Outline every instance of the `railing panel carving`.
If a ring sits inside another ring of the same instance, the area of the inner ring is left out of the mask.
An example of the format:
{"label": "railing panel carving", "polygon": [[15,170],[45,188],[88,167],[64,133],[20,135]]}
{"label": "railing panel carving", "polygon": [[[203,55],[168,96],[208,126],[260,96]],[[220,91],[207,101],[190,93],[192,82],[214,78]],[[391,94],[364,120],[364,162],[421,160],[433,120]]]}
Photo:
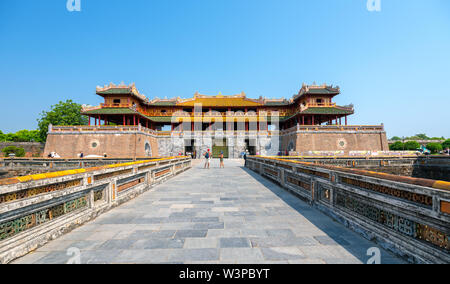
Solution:
{"label": "railing panel carving", "polygon": [[[409,255],[409,261],[423,263],[450,263],[450,247],[448,239],[450,232],[450,182],[438,181],[374,173],[362,170],[353,170],[329,165],[324,161],[324,165],[270,157],[257,157],[249,156],[247,160],[247,166],[257,172],[262,167],[262,175],[267,176],[282,186],[299,194],[300,197],[304,197],[315,207],[352,228],[356,228],[366,236],[375,236],[380,243],[388,243],[386,247],[396,253]],[[369,160],[357,160],[363,163],[380,162]],[[286,170],[290,168],[296,171]]]}
{"label": "railing panel carving", "polygon": [[[95,217],[99,214],[132,198],[148,189],[157,181],[151,177],[167,178],[191,167],[191,160],[187,157],[172,157],[169,158],[139,161],[113,165],[108,165],[92,168],[73,170],[0,180],[0,263],[6,263],[43,244],[48,241],[50,237],[58,236],[77,225],[81,224]],[[33,198],[40,195],[44,198]],[[171,170],[177,168],[176,172]]]}

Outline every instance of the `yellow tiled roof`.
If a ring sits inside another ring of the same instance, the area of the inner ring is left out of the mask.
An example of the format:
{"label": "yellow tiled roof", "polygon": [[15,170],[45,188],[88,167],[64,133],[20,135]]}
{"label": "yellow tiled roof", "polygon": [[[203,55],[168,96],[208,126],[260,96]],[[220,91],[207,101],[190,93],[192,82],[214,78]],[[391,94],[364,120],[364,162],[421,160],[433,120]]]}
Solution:
{"label": "yellow tiled roof", "polygon": [[224,97],[220,98],[217,97],[213,98],[197,98],[190,100],[186,102],[182,102],[177,104],[179,106],[189,106],[194,107],[195,104],[202,104],[203,107],[248,107],[263,106],[263,104],[249,99],[243,98],[230,98]]}

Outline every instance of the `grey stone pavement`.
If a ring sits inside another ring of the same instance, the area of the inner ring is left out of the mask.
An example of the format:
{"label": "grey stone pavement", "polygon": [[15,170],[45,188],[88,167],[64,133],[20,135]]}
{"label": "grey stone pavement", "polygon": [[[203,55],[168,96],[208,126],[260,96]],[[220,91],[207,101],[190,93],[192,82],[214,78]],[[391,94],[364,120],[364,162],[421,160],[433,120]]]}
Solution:
{"label": "grey stone pavement", "polygon": [[[344,227],[271,182],[243,167],[243,162],[238,160],[225,160],[226,169],[218,169],[218,161],[214,160],[209,170],[202,169],[202,164],[197,163],[192,169],[175,177],[132,200],[100,216],[94,220],[53,241],[12,263],[66,263],[73,256],[67,252],[69,248],[80,249],[81,263],[213,263],[238,264],[285,263],[297,264],[310,263],[330,263],[334,264],[349,263],[366,263],[370,256],[366,255],[368,249],[376,245]],[[381,263],[403,263],[403,261],[381,249]]]}

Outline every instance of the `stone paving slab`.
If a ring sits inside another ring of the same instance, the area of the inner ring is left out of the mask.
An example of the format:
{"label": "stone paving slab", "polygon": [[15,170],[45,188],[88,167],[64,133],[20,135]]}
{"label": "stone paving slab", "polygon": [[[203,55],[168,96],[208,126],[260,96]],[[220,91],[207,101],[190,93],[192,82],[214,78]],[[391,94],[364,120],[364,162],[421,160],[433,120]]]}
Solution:
{"label": "stone paving slab", "polygon": [[[194,168],[175,177],[130,201],[100,216],[96,219],[53,241],[31,253],[13,262],[18,264],[27,263],[67,263],[71,256],[66,253],[69,248],[76,248],[81,251],[81,263],[192,263],[259,264],[364,263],[368,261],[367,249],[376,245],[344,227],[268,180],[244,168],[242,161],[226,160],[226,169],[219,169],[217,161],[213,161],[210,170],[202,169],[202,164],[197,164]],[[382,249],[382,263],[402,263],[404,262]]]}

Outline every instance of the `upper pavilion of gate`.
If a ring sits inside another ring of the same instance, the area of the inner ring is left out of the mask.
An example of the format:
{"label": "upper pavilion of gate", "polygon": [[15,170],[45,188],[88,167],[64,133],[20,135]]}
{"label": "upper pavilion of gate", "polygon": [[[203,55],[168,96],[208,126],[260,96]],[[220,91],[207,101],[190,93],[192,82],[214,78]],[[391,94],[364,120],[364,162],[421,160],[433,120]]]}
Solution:
{"label": "upper pavilion of gate", "polygon": [[290,127],[297,124],[306,125],[340,124],[342,118],[346,118],[354,113],[354,106],[339,106],[333,102],[333,98],[340,93],[340,87],[329,85],[309,85],[303,84],[299,92],[290,99],[270,99],[262,97],[256,99],[248,98],[244,92],[234,95],[226,96],[221,94],[214,96],[208,96],[197,93],[191,98],[183,99],[179,97],[170,99],[161,99],[157,98],[150,100],[144,95],[140,93],[134,84],[128,85],[122,84],[118,85],[112,84],[102,87],[97,87],[96,94],[104,98],[104,102],[96,107],[84,107],[81,113],[99,121],[103,120],[105,124],[128,125],[135,125],[140,124],[148,128],[158,130],[163,126],[172,124],[172,115],[182,112],[187,116],[197,116],[207,117],[210,122],[211,117],[224,116],[231,116],[245,117],[252,121],[259,120],[259,117],[279,114],[281,129]]}

